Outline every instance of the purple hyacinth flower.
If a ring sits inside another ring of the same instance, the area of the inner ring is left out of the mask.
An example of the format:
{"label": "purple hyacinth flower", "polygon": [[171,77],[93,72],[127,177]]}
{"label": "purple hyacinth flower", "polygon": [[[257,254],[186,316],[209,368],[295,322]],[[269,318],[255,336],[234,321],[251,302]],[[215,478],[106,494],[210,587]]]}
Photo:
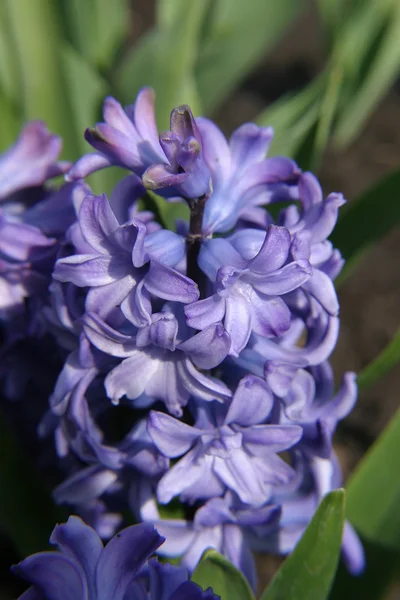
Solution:
{"label": "purple hyacinth flower", "polygon": [[247,540],[247,534],[259,529],[264,537],[274,530],[280,515],[280,506],[272,505],[251,509],[234,506],[231,495],[227,494],[224,498],[214,498],[197,510],[193,522],[181,520],[156,520],[155,525],[166,538],[164,545],[159,549],[158,553],[169,558],[181,556],[180,564],[186,567],[191,572],[195,569],[204,551],[208,548],[213,548],[228,558],[247,578],[251,586],[255,589],[257,581],[254,559]]}
{"label": "purple hyacinth flower", "polygon": [[163,400],[170,411],[177,416],[182,415],[182,406],[186,405],[191,395],[206,400],[218,399],[222,401],[230,397],[231,393],[224,383],[204,374],[195,367],[208,369],[218,365],[226,356],[230,343],[229,338],[221,325],[212,326],[185,341],[181,333],[176,315],[180,312],[174,303],[165,303],[161,313],[156,313],[151,316],[148,324],[127,335],[113,329],[94,314],[87,314],[83,325],[86,336],[94,346],[104,353],[124,360],[109,372],[105,380],[107,394],[115,404],[125,395],[132,400],[140,400],[142,396]]}
{"label": "purple hyacinth flower", "polygon": [[348,415],[354,407],[357,397],[356,375],[350,372],[344,374],[340,389],[334,395],[334,388],[333,371],[328,362],[324,362],[307,370],[290,365],[273,361],[267,361],[265,368],[265,377],[272,390],[282,401],[283,410],[281,416],[281,423],[295,423],[303,427],[303,435],[299,445],[303,452],[323,458],[329,458],[332,451],[332,436],[339,421]]}
{"label": "purple hyacinth flower", "polygon": [[149,88],[143,88],[139,93],[135,104],[123,109],[117,101],[110,97],[105,99],[103,111],[105,123],[99,123],[92,129],[86,129],[85,138],[98,152],[81,157],[68,174],[66,179],[73,180],[85,177],[91,173],[111,165],[117,165],[132,171],[137,175],[142,176],[145,187],[153,190],[168,187],[174,188],[174,194],[190,198],[196,198],[209,193],[211,181],[210,173],[203,157],[201,135],[189,107],[181,106],[172,110],[170,122],[171,130],[158,136],[154,112],[154,91]]}
{"label": "purple hyacinth flower", "polygon": [[[147,233],[146,225],[139,220],[125,223],[120,225],[109,204],[107,197],[103,196],[87,196],[82,203],[79,214],[79,222],[71,230],[70,237],[76,248],[76,254],[57,260],[54,271],[54,278],[59,281],[70,282],[81,287],[90,287],[86,303],[86,308],[105,316],[111,309],[120,304],[123,312],[126,316],[136,322],[135,314],[140,313],[140,304],[150,304],[150,293],[167,300],[172,299],[182,302],[192,302],[198,298],[197,284],[171,267],[182,259],[185,247],[183,238],[170,231],[162,230]],[[141,268],[150,261],[150,267]],[[137,287],[137,296],[131,292]]]}
{"label": "purple hyacinth flower", "polygon": [[261,247],[254,251],[254,244],[249,244],[245,250],[241,244],[242,254],[227,240],[220,238],[208,240],[203,243],[199,257],[200,266],[214,284],[216,291],[212,296],[189,305],[185,309],[188,325],[197,329],[202,329],[212,323],[222,321],[233,342],[229,353],[237,357],[245,347],[252,332],[257,333],[268,338],[279,336],[289,329],[291,322],[290,310],[280,296],[292,291],[305,283],[312,276],[312,269],[308,260],[303,259],[296,261],[290,260],[291,236],[287,229],[271,225],[267,230]]}
{"label": "purple hyacinth flower", "polygon": [[188,198],[197,198],[210,193],[211,177],[210,172],[204,160],[202,150],[202,139],[195,120],[188,106],[184,105],[172,110],[170,122],[171,130],[160,135],[160,143],[168,160],[168,164],[156,164],[149,167],[143,175],[142,180],[145,187],[152,190],[168,187],[174,187],[181,196]]}
{"label": "purple hyacinth flower", "polygon": [[159,141],[154,110],[155,93],[151,88],[143,88],[139,93],[134,104],[124,108],[112,97],[107,97],[104,102],[103,111],[104,123],[99,123],[92,129],[86,129],[85,138],[98,152],[86,155],[79,159],[68,173],[67,180],[74,180],[83,178],[96,171],[112,165],[117,165],[130,170],[141,176],[149,165],[165,162],[166,158]]}
{"label": "purple hyacinth flower", "polygon": [[13,572],[25,579],[33,585],[33,597],[41,597],[47,600],[68,600],[72,598],[91,600],[124,600],[127,591],[147,560],[163,542],[163,538],[150,523],[144,523],[126,528],[118,533],[104,547],[97,533],[79,518],[72,515],[65,524],[57,525],[51,535],[50,542],[58,547],[58,552],[43,552],[32,555],[12,568]]}
{"label": "purple hyacinth flower", "polygon": [[223,134],[213,122],[204,118],[197,118],[196,121],[202,138],[204,159],[212,175],[212,193],[206,203],[203,222],[203,233],[207,236],[214,232],[226,232],[233,228],[238,220],[242,210],[258,191],[263,191],[270,185],[275,185],[280,182],[289,183],[297,181],[300,171],[297,165],[289,159],[281,157],[275,157],[265,160],[265,156],[273,136],[272,128],[263,128],[251,123],[244,124],[234,132],[228,144]]}
{"label": "purple hyacinth flower", "polygon": [[302,431],[300,427],[264,424],[272,409],[273,398],[265,382],[255,376],[246,376],[240,383],[229,407],[215,403],[198,408],[196,421],[193,427],[162,413],[153,411],[149,414],[148,431],[155,444],[164,455],[173,458],[184,455],[161,479],[157,488],[157,498],[162,503],[167,503],[176,495],[190,502],[223,494],[227,488],[235,492],[243,503],[259,506],[267,502],[273,492],[273,487],[287,483],[295,473],[277,454],[299,441]]}
{"label": "purple hyacinth flower", "polygon": [[44,122],[40,121],[31,121],[24,126],[17,141],[4,153],[0,157],[0,200],[6,200],[8,196],[24,188],[42,185],[48,179],[64,173],[71,167],[69,162],[57,162],[62,146],[61,138],[49,132]]}

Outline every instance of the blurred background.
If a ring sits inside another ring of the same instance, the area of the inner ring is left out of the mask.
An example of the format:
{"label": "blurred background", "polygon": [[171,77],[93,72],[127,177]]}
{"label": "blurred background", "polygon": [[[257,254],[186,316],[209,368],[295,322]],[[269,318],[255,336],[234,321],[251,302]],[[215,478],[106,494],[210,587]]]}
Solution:
{"label": "blurred background", "polygon": [[[81,133],[100,119],[103,96],[110,93],[124,104],[132,103],[143,84],[155,87],[157,95],[157,115],[160,128],[167,128],[169,111],[179,103],[188,103],[196,114],[211,116],[228,136],[241,123],[253,120],[262,125],[273,125],[277,134],[270,153],[293,156],[303,169],[311,169],[318,174],[325,194],[334,191],[342,192],[348,201],[339,235],[333,240],[350,262],[338,283],[342,322],[339,343],[332,360],[338,380],[345,369],[361,373],[359,401],[354,411],[340,426],[335,443],[346,477],[397,410],[400,381],[400,345],[396,333],[400,326],[400,71],[400,0],[191,0],[4,0],[0,0],[0,151],[12,143],[25,119],[45,119],[50,129],[64,137],[63,158],[73,160],[89,149]],[[96,192],[108,191],[120,174],[108,170],[91,178]],[[6,582],[9,558],[1,560],[0,577]],[[357,212],[361,201],[370,207],[369,212]],[[392,588],[390,598],[400,598],[400,588]],[[265,578],[269,578],[270,568],[264,567]],[[8,597],[6,587],[0,597]]]}

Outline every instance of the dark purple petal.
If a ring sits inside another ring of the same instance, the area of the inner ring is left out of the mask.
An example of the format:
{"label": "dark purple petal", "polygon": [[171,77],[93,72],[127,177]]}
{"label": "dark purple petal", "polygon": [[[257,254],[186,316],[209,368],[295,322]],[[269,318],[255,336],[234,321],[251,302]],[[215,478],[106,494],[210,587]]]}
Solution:
{"label": "dark purple petal", "polygon": [[220,600],[220,596],[215,595],[210,587],[203,592],[202,588],[195,583],[191,581],[186,581],[179,586],[167,600]]}
{"label": "dark purple petal", "polygon": [[70,556],[76,563],[82,567],[86,577],[89,598],[94,598],[96,594],[95,585],[95,574],[98,561],[103,548],[103,544],[95,531],[87,525],[78,517],[74,516],[70,516],[67,522],[56,526],[53,531],[50,538],[50,542],[57,545],[58,549],[65,555]]}
{"label": "dark purple petal", "polygon": [[163,564],[154,559],[151,559],[148,564],[148,570],[150,582],[150,596],[151,600],[171,600],[171,597],[179,598],[180,596],[173,593],[184,583],[188,583],[188,573],[186,569],[178,566],[172,565],[168,563]]}
{"label": "dark purple petal", "polygon": [[102,552],[98,563],[96,580],[97,588],[97,600],[123,600],[126,591],[131,581],[146,561],[165,540],[150,523],[142,523],[127,528],[121,531],[110,540]]}
{"label": "dark purple petal", "polygon": [[32,555],[17,565],[12,567],[14,573],[22,577],[39,588],[46,600],[70,600],[77,597],[81,600],[89,600],[87,585],[82,569],[69,557],[53,552],[42,552]]}

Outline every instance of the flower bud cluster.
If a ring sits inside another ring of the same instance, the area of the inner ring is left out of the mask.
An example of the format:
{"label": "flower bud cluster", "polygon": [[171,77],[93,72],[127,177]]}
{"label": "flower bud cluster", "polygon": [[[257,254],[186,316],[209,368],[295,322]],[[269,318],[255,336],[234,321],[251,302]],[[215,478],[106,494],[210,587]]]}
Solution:
{"label": "flower bud cluster", "polygon": [[[105,99],[104,121],[84,134],[97,152],[83,156],[65,175],[68,182],[58,192],[7,216],[27,249],[17,258],[9,245],[2,253],[14,268],[28,273],[29,283],[1,276],[0,301],[5,310],[21,309],[30,327],[32,318],[27,311],[35,301],[42,329],[50,336],[60,358],[60,369],[40,431],[42,437],[54,433],[58,457],[69,458],[69,474],[54,492],[57,502],[70,504],[105,538],[112,536],[120,521],[119,513],[128,503],[136,519],[154,523],[166,540],[159,550],[164,556],[180,556],[183,566],[193,571],[205,548],[212,546],[227,556],[256,585],[252,549],[287,553],[292,550],[325,493],[340,485],[340,475],[331,440],[337,424],[353,408],[357,393],[354,373],[346,373],[336,393],[329,358],[335,346],[339,328],[339,306],[333,282],[344,264],[340,254],[328,240],[344,200],[337,192],[324,197],[317,179],[286,157],[265,158],[273,131],[249,123],[238,128],[228,142],[213,121],[194,117],[186,105],[172,110],[170,131],[158,135],[154,114],[154,93],[144,88],[133,105],[124,109],[112,98]],[[141,209],[148,190],[158,190],[167,202],[184,202],[190,209],[190,223],[177,222],[175,231],[164,229],[151,212]],[[113,164],[132,171],[114,189],[110,197],[93,195],[83,178]],[[348,524],[342,548],[351,571],[362,569],[362,549]],[[48,166],[44,142],[34,185],[56,171],[52,155]],[[53,259],[46,261],[45,287],[31,281],[50,245]],[[16,204],[12,196],[3,206]]]}

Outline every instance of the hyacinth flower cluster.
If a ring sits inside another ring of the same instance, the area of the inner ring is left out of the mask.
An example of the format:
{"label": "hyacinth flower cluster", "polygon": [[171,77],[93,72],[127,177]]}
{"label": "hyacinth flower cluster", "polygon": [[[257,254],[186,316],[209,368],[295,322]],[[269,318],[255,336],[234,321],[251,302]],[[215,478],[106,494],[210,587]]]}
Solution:
{"label": "hyacinth flower cluster", "polygon": [[[344,264],[341,256],[328,239],[344,201],[340,193],[324,196],[316,178],[287,157],[266,157],[273,130],[245,123],[228,140],[211,120],[193,116],[187,105],[172,110],[170,131],[159,134],[155,123],[153,90],[144,88],[132,106],[124,108],[111,97],[104,101],[104,121],[84,133],[94,150],[72,166],[57,162],[60,141],[37,124],[27,126],[16,145],[0,161],[0,193],[5,234],[1,233],[0,315],[4,326],[4,355],[12,356],[12,368],[4,383],[5,395],[15,398],[22,394],[27,362],[13,348],[15,332],[55,355],[53,379],[43,372],[48,368],[46,361],[37,368],[41,378],[53,381],[47,413],[42,415],[38,433],[41,438],[53,436],[64,478],[54,491],[55,501],[71,506],[104,540],[112,537],[121,525],[128,506],[135,520],[153,523],[165,540],[157,553],[167,557],[180,557],[182,566],[192,572],[208,546],[226,555],[256,587],[253,550],[289,554],[297,543],[325,493],[341,485],[340,468],[331,443],[337,424],[354,408],[357,392],[354,373],[346,373],[337,391],[329,360],[339,333],[339,305],[333,282]],[[93,194],[84,178],[111,165],[131,171],[116,186],[110,196]],[[164,228],[159,216],[149,211],[155,190],[164,203],[181,203],[189,207],[190,221],[177,220],[174,232]],[[343,558],[352,573],[363,570],[363,551],[354,530],[346,523],[343,540]],[[45,180],[64,171],[67,182],[55,192],[45,187]],[[20,165],[23,154],[33,154]]]}

